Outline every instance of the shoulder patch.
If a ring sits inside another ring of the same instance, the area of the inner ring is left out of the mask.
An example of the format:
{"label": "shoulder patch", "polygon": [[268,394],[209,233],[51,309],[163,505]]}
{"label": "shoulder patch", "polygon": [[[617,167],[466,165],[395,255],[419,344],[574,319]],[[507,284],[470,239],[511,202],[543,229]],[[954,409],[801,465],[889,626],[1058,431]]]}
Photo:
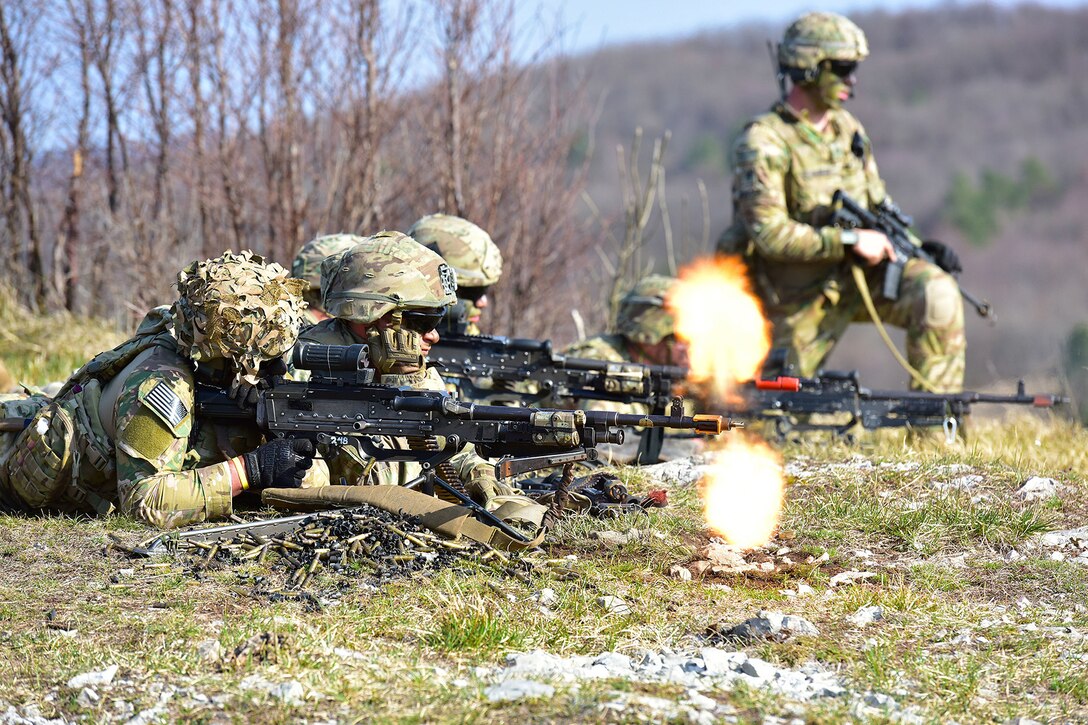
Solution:
{"label": "shoulder patch", "polygon": [[146,394],[140,393],[140,401],[155,413],[172,429],[176,429],[185,419],[189,414],[188,409],[174,390],[164,381],[159,380]]}

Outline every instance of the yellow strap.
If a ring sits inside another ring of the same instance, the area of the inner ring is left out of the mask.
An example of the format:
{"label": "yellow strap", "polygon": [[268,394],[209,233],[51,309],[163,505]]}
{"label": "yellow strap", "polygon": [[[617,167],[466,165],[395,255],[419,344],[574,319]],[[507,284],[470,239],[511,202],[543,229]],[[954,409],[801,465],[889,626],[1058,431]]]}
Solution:
{"label": "yellow strap", "polygon": [[851,269],[855,283],[858,288],[870,317],[887,347],[895,359],[900,365],[911,377],[917,383],[928,392],[938,392],[918,371],[914,369],[898,350],[888,334],[879,316],[872,298],[863,270],[856,264],[851,264]]}
{"label": "yellow strap", "polygon": [[462,536],[508,552],[537,547],[543,541],[545,532],[541,531],[533,540],[526,542],[516,540],[499,529],[476,520],[468,508],[447,503],[435,497],[414,490],[392,485],[354,486],[331,485],[313,488],[270,488],[262,490],[262,502],[277,508],[296,511],[312,511],[368,504],[389,512],[419,517],[422,525],[438,533],[455,539]]}

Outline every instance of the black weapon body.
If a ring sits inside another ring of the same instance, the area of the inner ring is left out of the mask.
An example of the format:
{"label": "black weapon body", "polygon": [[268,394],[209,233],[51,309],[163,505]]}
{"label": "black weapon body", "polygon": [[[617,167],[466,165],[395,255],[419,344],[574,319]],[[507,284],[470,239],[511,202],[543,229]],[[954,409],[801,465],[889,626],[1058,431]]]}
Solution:
{"label": "black weapon body", "polygon": [[[621,403],[644,403],[656,414],[663,413],[671,401],[673,387],[687,376],[687,369],[679,366],[654,365],[574,358],[555,353],[551,341],[490,336],[450,335],[442,337],[429,353],[429,363],[437,367],[443,376],[461,391],[464,398],[470,400],[496,393],[496,387],[480,387],[477,381],[486,380],[528,405],[546,401],[600,400]],[[526,382],[532,385],[520,385],[518,390],[509,391],[503,386]]]}
{"label": "black weapon body", "polygon": [[[444,333],[440,340],[430,351],[428,359],[455,388],[463,399],[472,400],[498,395],[524,406],[547,405],[566,406],[580,400],[598,400],[625,404],[644,403],[652,414],[663,415],[672,401],[674,387],[686,378],[687,368],[677,366],[624,363],[568,357],[554,352],[551,341]],[[648,429],[643,432],[639,460],[655,461],[660,453],[663,437],[663,430]]]}
{"label": "black weapon body", "polygon": [[[942,426],[949,437],[954,437],[974,404],[1009,404],[1048,408],[1067,403],[1067,398],[1053,394],[1027,394],[1021,380],[1014,395],[997,395],[969,391],[957,393],[933,393],[918,391],[873,390],[862,386],[857,372],[820,371],[813,379],[782,376],[747,383],[738,391],[744,402],[740,407],[730,411],[734,415],[760,418],[772,421],[776,435],[782,439],[793,432],[824,430],[844,437],[858,424],[867,429],[911,426],[915,427]],[[836,422],[814,421],[808,417],[815,414],[839,414]]]}
{"label": "black weapon body", "polygon": [[[497,459],[496,472],[500,479],[555,465],[597,459],[596,445],[623,442],[623,427],[682,429],[713,436],[734,426],[733,422],[716,415],[684,416],[681,398],[673,399],[667,415],[638,415],[607,412],[478,405],[464,402],[443,392],[371,384],[366,345],[340,346],[299,343],[293,351],[293,367],[310,370],[311,379],[302,383],[275,376],[259,392],[254,409],[243,409],[220,389],[202,388],[197,394],[197,414],[213,419],[253,420],[270,437],[306,438],[330,447],[352,446],[378,461],[416,461],[424,473],[408,485],[432,494],[436,484],[488,522],[524,539],[438,475],[439,468],[470,442],[483,457]],[[392,436],[431,443],[406,449],[388,445]]]}
{"label": "black weapon body", "polygon": [[[895,301],[898,297],[903,271],[908,259],[918,258],[931,263],[935,263],[933,258],[912,241],[909,232],[912,220],[887,199],[871,211],[860,204],[840,189],[834,193],[832,205],[835,210],[832,220],[832,225],[850,229],[867,229],[879,231],[888,238],[896,253],[897,259],[886,263],[882,291],[883,299]],[[993,312],[992,306],[984,300],[979,299],[961,288],[961,296],[974,307],[981,317],[990,317]]]}

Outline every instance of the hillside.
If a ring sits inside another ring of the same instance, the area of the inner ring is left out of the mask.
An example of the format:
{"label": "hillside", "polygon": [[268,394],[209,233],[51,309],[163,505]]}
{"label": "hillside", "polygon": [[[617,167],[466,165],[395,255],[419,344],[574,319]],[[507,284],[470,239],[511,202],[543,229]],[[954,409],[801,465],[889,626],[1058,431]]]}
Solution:
{"label": "hillside", "polygon": [[[858,96],[849,105],[871,135],[882,174],[898,204],[914,216],[922,233],[953,243],[965,261],[964,286],[995,304],[998,322],[992,327],[970,314],[968,385],[979,386],[1027,375],[1046,375],[1056,361],[1059,345],[1073,324],[1088,317],[1088,291],[1082,283],[1088,188],[1088,163],[1082,150],[1088,147],[1088,93],[1082,80],[1088,68],[1088,8],[1065,10],[1026,6],[1008,10],[984,5],[953,6],[894,14],[882,12],[852,16],[868,35],[873,55],[860,67]],[[750,26],[669,43],[646,43],[605,49],[582,59],[590,101],[600,112],[593,130],[588,192],[606,215],[619,213],[615,145],[629,145],[636,127],[643,127],[647,140],[672,131],[666,158],[669,209],[674,233],[698,239],[702,232],[698,179],[705,181],[709,203],[711,241],[731,219],[728,167],[728,146],[747,118],[771,105],[776,93],[765,39],[781,37],[782,27]],[[858,367],[873,385],[904,382],[875,333],[862,328],[851,332],[831,360],[833,367]],[[986,238],[974,242],[954,223],[948,200],[959,175],[960,209],[996,227]],[[1024,183],[1025,162],[1044,175],[1045,193]],[[663,248],[661,225],[656,219],[652,244]],[[647,166],[649,142],[643,142],[643,167]]]}

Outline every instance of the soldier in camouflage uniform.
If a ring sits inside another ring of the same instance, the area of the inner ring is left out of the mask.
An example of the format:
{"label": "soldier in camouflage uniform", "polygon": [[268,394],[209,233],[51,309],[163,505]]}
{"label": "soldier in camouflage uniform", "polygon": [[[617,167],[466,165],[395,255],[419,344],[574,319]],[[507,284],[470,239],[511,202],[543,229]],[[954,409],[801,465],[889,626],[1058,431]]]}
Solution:
{"label": "soldier in camouflage uniform", "polygon": [[419,219],[408,231],[408,235],[438,254],[453,268],[457,278],[457,308],[464,307],[463,314],[466,325],[464,335],[480,335],[479,321],[482,311],[490,304],[487,295],[488,288],[499,281],[502,271],[502,257],[501,252],[488,233],[478,226],[460,217],[443,214],[432,214]]}
{"label": "soldier in camouflage uniform", "polygon": [[307,305],[303,319],[303,328],[329,318],[321,303],[320,282],[321,263],[327,257],[346,250],[358,242],[359,237],[348,234],[332,234],[318,237],[305,244],[299,251],[292,263],[291,276],[305,281],[308,285],[302,296]]}
{"label": "soldier in camouflage uniform", "polygon": [[74,374],[54,398],[21,403],[30,423],[0,455],[0,504],[13,510],[51,510],[74,514],[105,514],[118,509],[147,523],[168,528],[229,516],[235,495],[270,486],[299,486],[311,467],[312,443],[282,440],[265,443],[254,424],[217,424],[196,419],[194,390],[198,381],[223,388],[240,401],[253,397],[261,365],[277,359],[294,345],[301,321],[303,281],[289,278],[286,270],[248,252],[226,253],[217,259],[189,264],[178,276],[179,297],[173,305],[150,311],[133,337],[112,350],[98,355]]}
{"label": "soldier in camouflage uniform", "polygon": [[[452,269],[439,256],[400,232],[384,231],[370,237],[355,237],[356,245],[323,261],[321,277],[323,307],[333,316],[304,331],[299,341],[336,345],[367,344],[378,384],[410,387],[414,389],[444,391],[445,385],[435,369],[426,367],[425,357],[439,336],[434,327],[442,320],[448,306],[455,302],[456,280]],[[417,463],[384,463],[361,459],[355,448],[344,448],[330,456],[331,480],[349,483],[401,485],[417,477],[422,471]],[[507,495],[513,491],[496,480],[493,465],[477,455],[470,446],[450,459],[455,472],[469,494],[479,503],[490,506],[497,495]],[[390,445],[403,448],[409,444],[403,439],[389,441]]]}
{"label": "soldier in camouflage uniform", "polygon": [[[789,360],[805,377],[816,373],[850,323],[869,319],[851,270],[853,263],[864,267],[869,289],[881,290],[882,260],[894,258],[894,250],[885,235],[873,230],[845,230],[827,225],[833,193],[840,188],[865,207],[873,208],[888,197],[864,129],[855,117],[841,107],[853,94],[857,65],[869,54],[865,35],[851,20],[832,13],[809,13],[790,25],[777,49],[784,99],[748,124],[733,146],[733,182],[734,222],[719,242],[719,252],[744,254],[773,327],[774,347],[788,349]],[[926,242],[923,246],[937,261],[939,267],[915,258],[906,263],[898,301],[874,299],[881,321],[907,330],[907,360],[936,391],[960,391],[964,374],[966,346],[962,300],[953,274],[961,269],[954,251],[938,242]],[[793,82],[786,95],[785,76]]]}
{"label": "soldier in camouflage uniform", "polygon": [[[675,336],[675,320],[664,304],[670,289],[677,283],[676,278],[660,275],[651,275],[642,279],[622,298],[618,309],[615,334],[596,336],[570,346],[563,352],[568,357],[593,359],[619,363],[688,366],[687,345]],[[653,463],[653,461],[635,461],[639,443],[639,432],[630,430],[623,445],[598,446],[605,458],[620,463]],[[573,403],[573,407],[633,414],[650,414],[649,406],[641,403],[621,403],[593,400],[580,400]],[[668,434],[660,458],[667,460],[692,455],[696,444],[693,439]]]}

